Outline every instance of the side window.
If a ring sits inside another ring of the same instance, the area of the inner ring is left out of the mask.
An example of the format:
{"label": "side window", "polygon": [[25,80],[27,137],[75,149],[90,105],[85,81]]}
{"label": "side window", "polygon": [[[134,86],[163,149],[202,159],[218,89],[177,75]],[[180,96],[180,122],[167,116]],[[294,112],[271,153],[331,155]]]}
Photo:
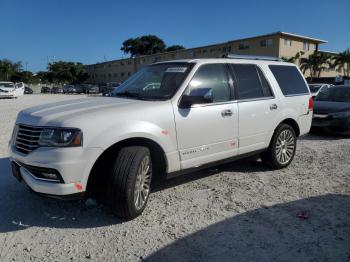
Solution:
{"label": "side window", "polygon": [[225,64],[205,64],[200,67],[196,72],[194,76],[190,82],[186,91],[187,95],[195,94],[197,89],[212,89],[213,98],[213,102],[221,102],[230,100],[230,87],[228,81],[228,76]]}
{"label": "side window", "polygon": [[[266,96],[272,96],[270,95],[265,95],[262,86],[260,79],[260,73],[259,75],[255,65],[247,64],[231,64],[232,68],[233,68],[236,79],[237,82],[235,86],[237,93],[238,99],[242,100],[247,99],[262,98]],[[261,74],[263,77],[262,71]]]}
{"label": "side window", "polygon": [[269,65],[269,67],[277,81],[280,87],[282,92],[285,96],[292,95],[308,94],[309,92],[308,88],[302,76],[295,66],[273,65]]}

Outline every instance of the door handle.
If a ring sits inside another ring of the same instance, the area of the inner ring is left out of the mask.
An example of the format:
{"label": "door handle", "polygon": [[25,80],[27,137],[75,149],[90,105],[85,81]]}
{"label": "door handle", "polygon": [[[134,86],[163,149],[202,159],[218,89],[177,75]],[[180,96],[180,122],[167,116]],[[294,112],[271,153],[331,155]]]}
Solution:
{"label": "door handle", "polygon": [[277,104],[274,104],[270,105],[270,110],[276,110],[278,108]]}
{"label": "door handle", "polygon": [[221,113],[222,117],[225,117],[232,116],[233,113],[232,112],[230,109],[225,109],[227,110],[223,110]]}

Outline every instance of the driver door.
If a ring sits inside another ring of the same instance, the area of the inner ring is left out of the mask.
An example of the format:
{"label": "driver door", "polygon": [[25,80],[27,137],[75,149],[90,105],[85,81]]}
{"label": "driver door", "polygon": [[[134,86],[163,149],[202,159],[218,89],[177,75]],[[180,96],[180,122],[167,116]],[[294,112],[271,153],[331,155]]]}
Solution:
{"label": "driver door", "polygon": [[213,101],[209,103],[193,105],[188,108],[181,108],[176,104],[174,104],[174,110],[177,134],[178,147],[182,169],[200,166],[200,165],[231,157],[237,154],[238,119],[238,110],[237,103],[232,101],[232,87],[226,64],[204,64],[198,68],[194,76],[186,89],[185,94],[189,95],[194,94],[196,89],[211,89]]}

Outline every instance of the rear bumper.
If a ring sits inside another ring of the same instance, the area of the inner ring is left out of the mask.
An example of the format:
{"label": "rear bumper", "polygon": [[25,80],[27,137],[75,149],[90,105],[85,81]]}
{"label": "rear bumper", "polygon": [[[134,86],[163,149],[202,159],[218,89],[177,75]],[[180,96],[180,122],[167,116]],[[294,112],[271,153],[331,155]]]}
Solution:
{"label": "rear bumper", "polygon": [[350,119],[346,118],[332,118],[328,117],[326,118],[313,118],[312,125],[312,129],[315,130],[323,130],[327,132],[343,134],[346,133],[350,133]]}

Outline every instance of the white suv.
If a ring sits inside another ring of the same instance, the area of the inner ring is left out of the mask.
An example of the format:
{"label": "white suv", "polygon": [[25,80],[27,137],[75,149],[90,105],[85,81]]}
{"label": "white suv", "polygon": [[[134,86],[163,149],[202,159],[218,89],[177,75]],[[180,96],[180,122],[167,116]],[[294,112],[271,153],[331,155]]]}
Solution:
{"label": "white suv", "polygon": [[271,58],[232,56],[228,58],[184,60],[158,63],[145,67],[136,73],[113,91],[110,97],[93,97],[38,106],[27,109],[19,113],[9,146],[13,171],[18,180],[23,180],[33,191],[58,198],[69,198],[85,196],[94,197],[109,206],[118,217],[133,218],[141,214],[145,207],[149,196],[152,177],[170,177],[221,162],[252,154],[260,154],[261,158],[273,168],[283,168],[290,164],[295,154],[297,137],[308,133],[311,125],[313,104],[307,84],[301,73],[295,65]]}

